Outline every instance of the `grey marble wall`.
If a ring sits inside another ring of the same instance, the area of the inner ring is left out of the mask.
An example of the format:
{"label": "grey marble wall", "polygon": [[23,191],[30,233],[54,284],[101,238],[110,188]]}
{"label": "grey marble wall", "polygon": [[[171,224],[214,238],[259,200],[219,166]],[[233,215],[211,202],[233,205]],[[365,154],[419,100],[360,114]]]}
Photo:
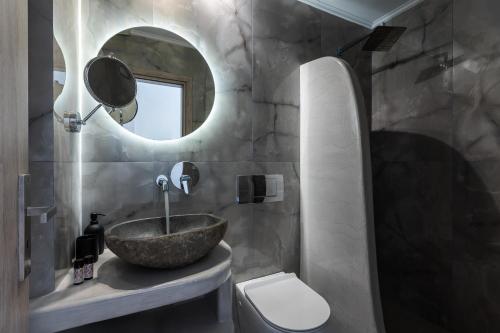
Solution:
{"label": "grey marble wall", "polygon": [[454,238],[453,243],[453,301],[454,305],[453,328],[456,332],[496,332],[500,330],[500,295],[497,291],[497,282],[500,276],[499,262],[500,220],[500,179],[498,173],[500,169],[500,106],[499,102],[500,90],[500,24],[497,14],[500,10],[500,2],[492,0],[467,1],[461,0],[454,0],[453,19],[454,23],[453,46],[454,55],[453,80],[453,105],[454,125],[453,146],[463,158],[455,162],[454,191],[461,195],[454,198],[453,221]]}
{"label": "grey marble wall", "polygon": [[54,67],[59,69],[65,67],[67,75],[65,84],[53,104],[54,166],[54,177],[55,201],[57,208],[54,226],[54,238],[56,281],[69,269],[74,253],[74,241],[80,232],[81,218],[81,191],[80,168],[80,143],[81,139],[79,135],[67,133],[64,129],[62,121],[64,112],[73,112],[78,110],[79,101],[78,92],[80,73],[78,69],[78,1],[53,0],[53,33],[54,43],[58,43],[59,49],[55,47]]}
{"label": "grey marble wall", "polygon": [[[28,9],[29,29],[29,153],[29,168],[31,176],[31,206],[53,206],[55,202],[54,185],[54,135],[52,117],[52,51],[45,46],[52,43],[52,1],[29,1]],[[33,217],[31,234],[32,244],[32,270],[30,282],[30,297],[35,297],[50,292],[55,287],[55,280],[54,263],[55,259],[54,240],[54,219],[50,219],[47,224],[40,224],[38,218]]]}
{"label": "grey marble wall", "polygon": [[395,19],[391,24],[407,26],[409,30],[392,51],[373,57],[373,121],[372,146],[379,273],[387,332],[497,332],[500,328],[500,296],[497,292],[498,268],[498,240],[500,236],[500,219],[498,190],[499,178],[495,171],[499,169],[498,136],[500,132],[497,115],[499,86],[499,25],[496,14],[500,8],[496,1],[439,0],[426,2]]}
{"label": "grey marble wall", "polygon": [[[299,65],[325,55],[335,55],[335,48],[365,33],[365,29],[326,14],[294,0],[220,0],[208,1],[142,0],[126,1],[82,0],[81,13],[81,49],[71,42],[75,26],[68,26],[67,12],[71,15],[76,9],[64,1],[56,1],[60,35],[58,41],[68,63],[68,81],[63,91],[60,111],[70,107],[69,101],[75,101],[74,93],[78,90],[79,68],[96,55],[104,43],[116,33],[131,27],[149,25],[170,30],[180,35],[198,48],[208,62],[215,80],[215,103],[208,119],[197,131],[182,139],[168,142],[156,142],[139,138],[123,129],[102,112],[97,113],[84,128],[81,135],[81,209],[84,228],[87,224],[89,212],[95,211],[107,214],[101,223],[108,225],[133,218],[159,215],[163,213],[163,199],[153,182],[158,173],[168,173],[175,162],[183,160],[193,161],[200,167],[201,179],[192,196],[186,197],[175,189],[171,194],[171,213],[210,212],[229,218],[230,225],[225,239],[234,250],[233,271],[237,281],[282,270],[299,273]],[[254,205],[236,205],[235,181],[238,174],[283,173],[285,181],[285,202]],[[65,175],[56,189],[56,197],[62,200],[66,217],[78,212],[78,196],[71,191],[80,184],[65,178],[75,171],[72,167],[78,158],[71,154],[77,136],[68,137],[58,132],[60,156],[71,156],[61,160],[59,172]],[[346,56],[362,77],[367,98],[371,97],[369,72],[371,57],[355,49]],[[81,102],[83,113],[87,113],[96,103],[84,90]],[[73,230],[71,222],[59,228]],[[74,63],[74,56],[80,56],[81,65]]]}
{"label": "grey marble wall", "polygon": [[[79,231],[79,199],[80,194],[78,166],[78,137],[71,136],[64,131],[61,119],[64,111],[73,109],[77,103],[76,92],[72,94],[66,89],[62,98],[54,102],[53,85],[53,64],[60,63],[62,59],[53,59],[52,45],[56,34],[60,39],[62,30],[66,36],[65,51],[71,55],[67,44],[76,42],[75,23],[70,20],[61,20],[61,13],[64,12],[67,18],[75,17],[77,12],[73,3],[53,1],[29,1],[29,149],[31,184],[31,206],[56,206],[59,212],[45,224],[40,223],[37,217],[32,218],[32,270],[30,282],[30,297],[37,297],[53,290],[59,277],[70,267],[73,250],[73,242]],[[70,29],[65,29],[69,25]]]}

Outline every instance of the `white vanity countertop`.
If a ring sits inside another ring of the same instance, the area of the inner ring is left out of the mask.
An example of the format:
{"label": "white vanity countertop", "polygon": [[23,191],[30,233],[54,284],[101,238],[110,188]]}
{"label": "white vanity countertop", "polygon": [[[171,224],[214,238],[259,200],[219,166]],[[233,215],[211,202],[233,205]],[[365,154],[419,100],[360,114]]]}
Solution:
{"label": "white vanity countertop", "polygon": [[219,245],[206,256],[199,261],[183,268],[171,270],[154,270],[128,264],[106,249],[94,267],[94,279],[77,286],[73,285],[73,270],[69,271],[57,288],[49,294],[35,299],[30,300],[30,332],[35,333],[54,332],[150,309],[183,301],[197,297],[219,288],[230,277],[231,249],[223,240]]}

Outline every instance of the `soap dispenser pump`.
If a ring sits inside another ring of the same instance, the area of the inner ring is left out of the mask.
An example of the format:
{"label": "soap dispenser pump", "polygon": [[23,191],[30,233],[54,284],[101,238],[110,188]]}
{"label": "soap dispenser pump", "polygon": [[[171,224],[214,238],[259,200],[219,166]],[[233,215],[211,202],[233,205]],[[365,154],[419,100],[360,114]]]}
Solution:
{"label": "soap dispenser pump", "polygon": [[84,233],[86,235],[96,235],[96,236],[98,240],[99,250],[99,254],[102,254],[104,251],[104,228],[103,226],[99,224],[98,217],[101,216],[105,216],[104,214],[96,213],[94,213],[94,212],[90,214],[90,221],[89,225],[85,228]]}

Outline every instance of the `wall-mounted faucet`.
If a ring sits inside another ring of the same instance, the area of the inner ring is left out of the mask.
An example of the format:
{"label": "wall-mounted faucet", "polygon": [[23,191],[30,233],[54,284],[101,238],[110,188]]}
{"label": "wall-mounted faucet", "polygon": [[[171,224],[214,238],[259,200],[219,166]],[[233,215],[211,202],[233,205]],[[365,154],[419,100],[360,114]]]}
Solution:
{"label": "wall-mounted faucet", "polygon": [[198,183],[199,179],[199,172],[197,167],[193,163],[189,162],[179,162],[172,168],[171,175],[171,179],[173,184],[179,189],[183,190],[186,195],[191,194],[194,186]]}
{"label": "wall-mounted faucet", "polygon": [[164,175],[159,175],[156,179],[156,185],[161,188],[162,191],[164,195],[165,215],[165,232],[167,235],[170,234],[170,225],[169,198],[169,194],[168,196],[169,189],[168,178]]}
{"label": "wall-mounted faucet", "polygon": [[161,188],[163,192],[168,192],[169,190],[168,178],[164,175],[159,175],[156,180],[156,184]]}

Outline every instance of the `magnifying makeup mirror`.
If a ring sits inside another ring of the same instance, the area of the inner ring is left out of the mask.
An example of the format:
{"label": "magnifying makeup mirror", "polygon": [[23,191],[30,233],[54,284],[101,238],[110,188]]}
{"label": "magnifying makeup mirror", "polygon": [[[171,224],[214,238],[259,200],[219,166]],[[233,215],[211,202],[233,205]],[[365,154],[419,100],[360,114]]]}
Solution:
{"label": "magnifying makeup mirror", "polygon": [[119,124],[123,126],[124,125],[130,122],[135,119],[136,116],[138,111],[138,104],[137,100],[134,99],[134,101],[128,105],[122,108],[113,108],[106,106],[104,107],[105,109],[112,118]]}
{"label": "magnifying makeup mirror", "polygon": [[112,56],[100,56],[90,60],[87,64],[84,71],[84,81],[87,89],[94,99],[99,103],[87,116],[82,119],[79,113],[65,113],[64,120],[65,129],[69,132],[80,132],[82,127],[98,110],[103,105],[109,113],[118,113],[118,118],[125,116],[126,119],[134,118],[137,111],[137,103],[135,99],[137,91],[137,84],[134,76],[126,64]]}

